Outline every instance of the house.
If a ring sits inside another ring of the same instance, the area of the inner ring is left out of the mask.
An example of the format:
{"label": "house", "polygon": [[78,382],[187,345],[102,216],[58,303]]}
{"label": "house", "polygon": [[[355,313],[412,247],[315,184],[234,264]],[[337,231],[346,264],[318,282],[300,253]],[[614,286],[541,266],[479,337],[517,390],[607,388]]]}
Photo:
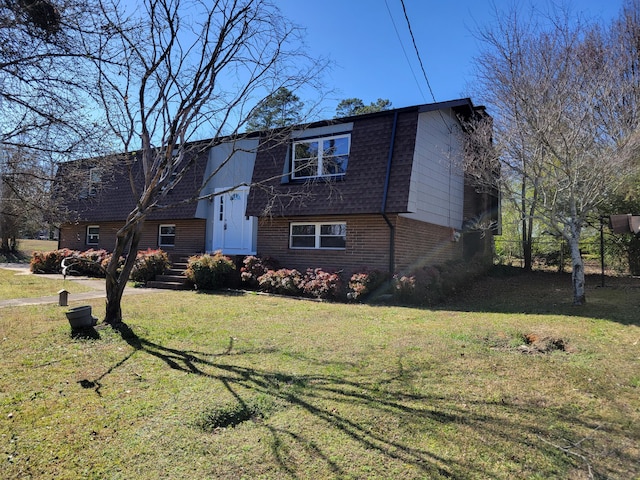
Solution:
{"label": "house", "polygon": [[258,218],[257,250],[260,255],[269,255],[290,268],[303,269],[313,267],[350,272],[372,269],[394,272],[408,272],[420,266],[438,264],[488,251],[491,235],[464,231],[465,222],[483,216],[491,216],[498,221],[498,195],[479,194],[465,179],[463,157],[464,143],[461,120],[482,112],[468,98],[453,101],[403,108],[309,125],[289,133],[286,141],[276,138],[267,139],[257,153],[252,183],[263,186],[250,192],[246,214]]}
{"label": "house", "polygon": [[[467,99],[415,106],[258,133],[243,139],[228,139],[200,152],[194,167],[170,194],[179,206],[154,211],[146,220],[140,248],[162,248],[175,257],[219,250],[228,255],[271,256],[290,269],[320,268],[348,273],[365,269],[404,272],[423,265],[432,265],[487,253],[492,236],[466,231],[465,227],[472,219],[487,216],[498,222],[498,196],[477,192],[465,178],[463,120],[485,112]],[[115,167],[109,177],[88,167],[83,193],[65,204],[74,217],[60,227],[60,246],[74,249],[113,248],[117,230],[134,204],[124,173]],[[187,203],[199,191],[201,200]],[[141,168],[133,161],[128,163],[130,168]]]}

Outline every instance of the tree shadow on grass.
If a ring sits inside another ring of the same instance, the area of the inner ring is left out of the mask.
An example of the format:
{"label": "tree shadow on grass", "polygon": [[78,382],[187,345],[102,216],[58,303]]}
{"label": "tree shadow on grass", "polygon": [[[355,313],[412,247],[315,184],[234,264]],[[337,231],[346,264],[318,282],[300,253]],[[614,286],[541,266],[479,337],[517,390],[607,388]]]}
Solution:
{"label": "tree shadow on grass", "polygon": [[[604,443],[633,441],[630,434],[610,425],[605,418],[594,421],[581,417],[580,412],[551,410],[544,406],[504,400],[494,402],[464,399],[460,396],[413,394],[404,380],[422,372],[404,370],[396,374],[387,375],[386,381],[380,382],[381,374],[370,380],[350,381],[347,377],[332,375],[292,375],[285,372],[235,365],[227,360],[233,359],[232,345],[225,351],[214,355],[165,347],[137,335],[129,326],[123,324],[117,329],[123,338],[134,350],[97,379],[80,381],[81,387],[94,388],[99,395],[102,379],[138,352],[143,352],[159,359],[172,369],[200,376],[221,383],[240,406],[244,407],[257,395],[266,396],[290,408],[296,408],[334,431],[336,436],[345,436],[365,451],[373,452],[388,462],[411,466],[426,478],[490,478],[503,471],[477,462],[478,458],[492,455],[495,444],[499,451],[513,452],[517,458],[505,458],[505,464],[528,461],[526,452],[535,451],[537,455],[551,459],[552,469],[562,465],[568,471],[580,471],[603,477],[620,476],[621,472],[611,470],[610,463],[598,463],[594,452]],[[327,451],[323,451],[322,440],[306,430],[272,425],[267,419],[263,424],[271,438],[271,452],[282,473],[292,478],[301,477],[299,461],[301,455],[322,463],[337,476],[355,474],[347,470]],[[429,436],[442,443],[438,451],[448,453],[442,454],[414,446],[412,440],[420,436]],[[627,458],[623,448],[617,454],[621,465],[632,465],[639,459]],[[392,418],[397,426],[390,431],[385,426],[376,424],[378,418]],[[467,446],[456,445],[460,435],[466,434],[473,438]],[[307,362],[313,365],[334,363],[310,358]],[[559,437],[553,427],[563,424],[563,436]],[[293,445],[298,453],[293,461],[288,455]],[[453,454],[467,448],[484,452],[469,451],[461,455]],[[586,441],[589,431],[598,433]],[[533,464],[531,474],[537,473]]]}

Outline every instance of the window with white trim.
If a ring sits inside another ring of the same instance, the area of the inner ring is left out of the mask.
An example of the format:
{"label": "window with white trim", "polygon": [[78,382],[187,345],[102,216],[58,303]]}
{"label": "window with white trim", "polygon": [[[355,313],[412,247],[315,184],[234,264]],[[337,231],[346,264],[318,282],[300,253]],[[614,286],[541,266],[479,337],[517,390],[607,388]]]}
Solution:
{"label": "window with white trim", "polygon": [[306,223],[294,223],[290,224],[290,248],[295,249],[324,249],[343,250],[346,246],[346,223]]}
{"label": "window with white trim", "polygon": [[94,167],[89,169],[89,179],[88,192],[89,196],[96,196],[101,181],[102,173],[102,169],[99,167]]}
{"label": "window with white trim", "polygon": [[332,136],[294,141],[292,151],[292,160],[291,179],[303,179],[319,177],[334,177],[344,175],[346,172],[350,147],[350,134],[341,134]]}
{"label": "window with white trim", "polygon": [[99,226],[97,225],[88,225],[86,229],[86,244],[89,245],[98,245],[99,241]]}
{"label": "window with white trim", "polygon": [[175,237],[176,229],[175,225],[171,224],[165,224],[159,226],[159,238],[158,243],[159,247],[175,247]]}

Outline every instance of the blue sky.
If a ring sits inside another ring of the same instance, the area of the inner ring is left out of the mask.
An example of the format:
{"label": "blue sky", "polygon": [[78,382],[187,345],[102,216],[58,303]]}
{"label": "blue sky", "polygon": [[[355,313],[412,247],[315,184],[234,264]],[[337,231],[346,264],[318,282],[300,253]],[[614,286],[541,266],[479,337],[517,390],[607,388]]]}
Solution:
{"label": "blue sky", "polygon": [[[394,108],[431,102],[432,98],[424,79],[409,35],[400,0],[274,0],[284,15],[298,25],[306,29],[306,41],[311,54],[329,57],[335,64],[325,79],[326,85],[336,90],[323,104],[325,117],[334,116],[336,103],[342,98],[357,97],[368,103],[382,97],[391,100]],[[479,50],[478,42],[472,32],[495,22],[492,4],[500,11],[508,8],[515,0],[405,0],[406,9],[436,102],[469,96],[469,85],[473,80],[472,62]],[[572,11],[594,21],[609,21],[619,14],[623,0],[577,0],[571,4]],[[533,3],[543,8],[549,2],[542,0]],[[401,38],[402,45],[394,28],[394,22]],[[519,2],[530,7],[531,2]],[[304,91],[299,96],[304,100]]]}

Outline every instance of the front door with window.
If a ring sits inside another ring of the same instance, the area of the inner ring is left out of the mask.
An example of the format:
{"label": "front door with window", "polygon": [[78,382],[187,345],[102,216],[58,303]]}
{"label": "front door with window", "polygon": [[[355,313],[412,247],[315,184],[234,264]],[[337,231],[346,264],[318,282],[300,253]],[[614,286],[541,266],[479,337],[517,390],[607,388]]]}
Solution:
{"label": "front door with window", "polygon": [[[254,233],[256,219],[245,215],[247,199],[249,191],[249,187],[240,187],[231,191],[225,192],[215,196],[214,205],[213,240],[212,251],[221,250],[224,255],[248,255],[255,254]],[[222,193],[226,189],[218,189]]]}

